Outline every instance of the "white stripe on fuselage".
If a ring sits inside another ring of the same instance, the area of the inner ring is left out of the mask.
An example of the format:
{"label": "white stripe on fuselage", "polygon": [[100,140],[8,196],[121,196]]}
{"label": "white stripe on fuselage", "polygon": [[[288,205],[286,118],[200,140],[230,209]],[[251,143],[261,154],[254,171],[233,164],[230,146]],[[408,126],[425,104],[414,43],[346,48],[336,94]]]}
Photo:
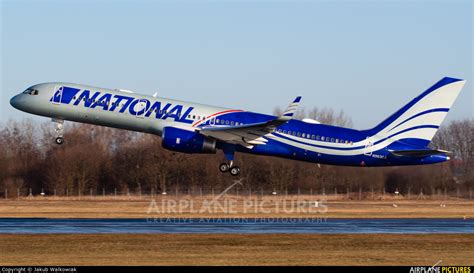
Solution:
{"label": "white stripe on fuselage", "polygon": [[[405,132],[387,139],[377,144],[373,144],[380,139],[370,138],[360,141],[358,145],[356,143],[352,144],[324,142],[324,141],[309,140],[305,138],[288,135],[275,132],[276,133],[264,135],[268,138],[291,146],[314,152],[325,154],[347,156],[361,155],[365,153],[372,152],[382,149],[396,141],[407,138],[422,138],[433,133],[433,131],[438,130],[434,128],[420,128]],[[332,149],[335,148],[350,148],[357,147],[362,146],[361,148],[350,150],[346,150]],[[310,146],[313,145],[327,146],[329,148]],[[364,143],[364,145],[360,145],[360,143]]]}

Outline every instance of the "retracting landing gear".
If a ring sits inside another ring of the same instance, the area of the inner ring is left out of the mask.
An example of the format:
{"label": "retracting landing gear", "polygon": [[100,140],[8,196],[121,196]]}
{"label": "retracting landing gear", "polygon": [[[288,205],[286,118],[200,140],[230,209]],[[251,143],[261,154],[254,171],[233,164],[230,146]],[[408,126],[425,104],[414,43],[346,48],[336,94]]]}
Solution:
{"label": "retracting landing gear", "polygon": [[52,119],[52,120],[56,125],[55,130],[56,134],[55,143],[59,145],[63,144],[64,142],[63,134],[64,132],[63,125],[64,121],[62,120],[56,119]]}
{"label": "retracting landing gear", "polygon": [[233,176],[238,176],[240,173],[240,168],[238,166],[234,166],[230,168],[230,174]]}
{"label": "retracting landing gear", "polygon": [[224,172],[228,172],[230,168],[230,165],[227,163],[221,163],[219,167],[219,170],[224,173]]}
{"label": "retracting landing gear", "polygon": [[222,173],[228,172],[233,176],[238,176],[240,173],[240,169],[238,166],[234,166],[233,163],[232,159],[229,163],[225,163],[225,162],[220,164],[219,169]]}
{"label": "retracting landing gear", "polygon": [[219,169],[222,173],[228,172],[233,176],[238,176],[240,173],[240,169],[238,166],[234,166],[233,163],[234,156],[235,150],[233,149],[224,149],[223,148],[226,159],[230,162],[228,163],[225,162],[220,164]]}

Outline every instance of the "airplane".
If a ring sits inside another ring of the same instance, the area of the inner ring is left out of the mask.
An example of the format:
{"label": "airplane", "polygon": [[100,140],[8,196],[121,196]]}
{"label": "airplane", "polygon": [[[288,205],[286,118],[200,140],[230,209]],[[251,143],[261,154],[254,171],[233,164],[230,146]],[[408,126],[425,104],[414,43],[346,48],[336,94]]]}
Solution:
{"label": "airplane", "polygon": [[297,97],[280,116],[264,114],[157,97],[156,93],[152,96],[137,94],[131,91],[122,89],[109,89],[63,82],[43,83],[31,86],[10,100],[10,104],[16,109],[33,114],[52,118],[56,126],[56,144],[63,144],[64,120],[93,124],[159,135],[162,139],[162,147],[171,151],[195,154],[207,154],[222,150],[227,162],[220,163],[219,170],[224,173],[228,172],[233,176],[240,175],[240,168],[234,164],[234,156],[236,152],[279,157],[321,164],[368,167],[418,165],[444,162],[450,160],[448,151],[430,149],[428,145],[439,128],[466,81],[449,77],[445,77],[376,126],[366,130],[359,130],[323,124],[311,119],[298,120],[293,118],[302,97]]}

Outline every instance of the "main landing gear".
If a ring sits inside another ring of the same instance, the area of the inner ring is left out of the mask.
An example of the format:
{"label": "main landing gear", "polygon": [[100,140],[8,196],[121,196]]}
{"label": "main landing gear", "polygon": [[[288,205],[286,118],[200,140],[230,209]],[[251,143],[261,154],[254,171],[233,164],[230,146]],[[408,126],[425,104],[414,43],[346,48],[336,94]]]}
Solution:
{"label": "main landing gear", "polygon": [[234,156],[235,152],[235,147],[231,146],[230,147],[228,146],[229,147],[224,147],[223,150],[225,156],[229,163],[225,162],[220,164],[219,169],[222,173],[228,172],[233,176],[238,176],[240,173],[240,169],[238,166],[234,166],[233,163]]}
{"label": "main landing gear", "polygon": [[63,134],[64,132],[63,123],[65,122],[62,120],[56,119],[52,119],[53,123],[54,121],[56,125],[55,130],[56,134],[55,143],[59,145],[63,144],[64,142]]}
{"label": "main landing gear", "polygon": [[230,163],[221,163],[219,167],[219,170],[223,173],[228,172],[233,176],[238,176],[240,173],[240,168],[237,166],[233,166],[233,162],[231,159]]}

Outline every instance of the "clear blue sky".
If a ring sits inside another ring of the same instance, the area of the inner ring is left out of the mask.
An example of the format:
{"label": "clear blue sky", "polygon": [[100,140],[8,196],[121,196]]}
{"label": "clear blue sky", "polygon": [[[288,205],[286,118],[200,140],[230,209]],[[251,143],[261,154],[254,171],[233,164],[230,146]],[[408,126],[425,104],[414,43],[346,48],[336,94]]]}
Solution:
{"label": "clear blue sky", "polygon": [[112,88],[122,88],[150,94],[158,91],[161,96],[268,113],[277,105],[285,106],[297,95],[303,95],[302,106],[310,108],[314,106],[342,109],[353,119],[356,128],[365,128],[373,126],[445,75],[467,79],[468,83],[448,116],[450,120],[474,116],[473,77],[473,4],[469,1],[366,1],[314,1],[302,2],[286,1],[253,3],[246,1],[185,2],[129,1],[1,1],[1,5],[1,123],[10,118],[19,119],[29,116],[9,107],[9,98],[32,84],[51,81],[65,81]]}

